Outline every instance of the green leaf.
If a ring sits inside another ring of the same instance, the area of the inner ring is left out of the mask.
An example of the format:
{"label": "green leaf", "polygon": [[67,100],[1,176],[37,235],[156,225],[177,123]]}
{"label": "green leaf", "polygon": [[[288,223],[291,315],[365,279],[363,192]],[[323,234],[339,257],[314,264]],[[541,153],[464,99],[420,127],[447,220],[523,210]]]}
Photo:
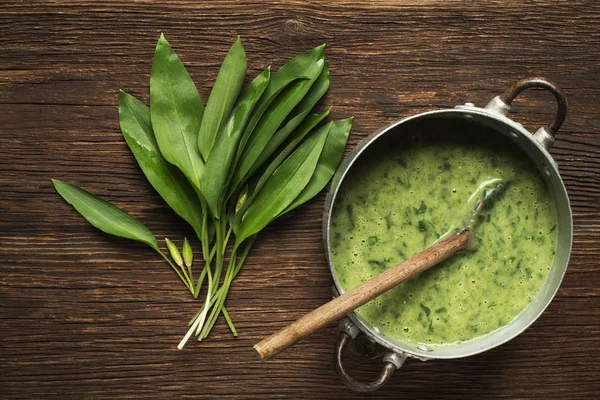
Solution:
{"label": "green leaf", "polygon": [[158,193],[175,212],[192,226],[198,235],[202,227],[202,210],[195,191],[181,171],[166,161],[161,154],[152,130],[150,113],[150,109],[144,104],[124,91],[120,91],[119,98],[119,121],[122,133],[137,162],[148,180]]}
{"label": "green leaf", "polygon": [[[270,97],[278,88],[281,92],[271,104],[260,116],[253,117],[247,128],[240,146],[240,152],[237,157],[238,161],[231,182],[231,189],[236,189],[246,176],[273,135],[290,113],[306,95],[319,76],[324,66],[324,44],[306,53],[297,56],[280,69],[273,77],[265,93],[265,98]],[[286,83],[285,91],[280,88],[282,83]]]}
{"label": "green leaf", "polygon": [[239,227],[234,226],[237,245],[261,230],[281,213],[300,193],[312,177],[327,137],[328,129],[323,129],[310,136],[305,142],[296,149],[292,155],[281,164],[269,178],[262,189],[249,206],[242,219]]}
{"label": "green leaf", "polygon": [[166,160],[179,168],[193,185],[199,188],[200,180],[204,166],[198,148],[197,140],[204,109],[202,102],[197,90],[187,71],[163,35],[161,34],[155,52],[150,75],[150,108],[152,125],[160,151]]}
{"label": "green leaf", "polygon": [[278,216],[278,217],[290,211],[311,199],[319,193],[327,184],[333,176],[342,158],[344,151],[352,125],[353,117],[346,119],[333,122],[326,141],[315,170],[308,184],[302,191],[298,197],[283,211]]}
{"label": "green leaf", "polygon": [[321,73],[306,95],[288,116],[287,120],[279,130],[269,140],[248,172],[246,178],[251,177],[273,154],[277,149],[290,135],[294,130],[304,119],[317,103],[324,95],[327,91],[329,87],[329,73],[328,64],[326,61]]}
{"label": "green leaf", "polygon": [[90,224],[106,233],[121,237],[130,239],[145,243],[154,249],[158,251],[158,246],[155,238],[148,228],[139,221],[110,203],[103,200],[86,191],[68,183],[52,179],[53,184],[58,193],[82,215]]}
{"label": "green leaf", "polygon": [[223,194],[226,188],[228,174],[235,157],[239,140],[244,128],[249,120],[252,111],[264,92],[270,80],[270,68],[267,68],[251,82],[241,97],[223,128],[217,138],[215,144],[207,161],[205,171],[201,179],[201,191],[211,211],[215,217],[219,218],[223,200]]}
{"label": "green leaf", "polygon": [[248,180],[252,178],[253,174],[265,163],[286,138],[290,136],[297,126],[305,119],[309,112],[308,111],[304,111],[293,118],[286,124],[281,127],[273,136],[264,149],[260,154],[240,184],[244,183]]}
{"label": "green leaf", "polygon": [[243,132],[236,155],[236,161],[238,161],[249,138],[264,113],[281,92],[294,82],[301,80],[305,80],[308,78],[301,76],[289,76],[287,80],[279,83],[278,85],[273,85],[273,76],[271,80],[259,102],[256,106],[252,113],[251,118]]}
{"label": "green leaf", "polygon": [[308,92],[290,114],[285,123],[286,123],[295,116],[307,111],[311,111],[317,103],[327,92],[330,86],[330,80],[329,63],[325,60],[322,71]]}
{"label": "green leaf", "polygon": [[239,36],[230,49],[221,66],[217,77],[206,105],[206,112],[201,124],[198,136],[198,145],[202,158],[206,161],[209,157],[218,133],[228,117],[241,90],[246,74],[247,64],[245,52]]}
{"label": "green leaf", "polygon": [[[262,188],[268,179],[273,173],[298,146],[302,141],[318,123],[328,116],[330,109],[322,114],[312,114],[307,117],[288,139],[282,150],[277,153],[277,155],[258,172],[252,175],[252,177],[238,199],[238,202],[243,204],[235,209],[236,214],[232,221],[232,225],[239,225],[244,212]],[[329,124],[319,129],[330,129]],[[250,195],[248,199],[248,190],[250,190]]]}

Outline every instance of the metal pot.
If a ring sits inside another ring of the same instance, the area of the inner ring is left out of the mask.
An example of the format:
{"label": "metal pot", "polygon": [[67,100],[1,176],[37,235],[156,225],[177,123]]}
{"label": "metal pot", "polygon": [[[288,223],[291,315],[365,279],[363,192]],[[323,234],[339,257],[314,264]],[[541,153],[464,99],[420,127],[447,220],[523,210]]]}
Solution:
{"label": "metal pot", "polygon": [[[383,386],[409,356],[422,360],[459,358],[474,355],[501,345],[520,334],[534,322],[546,308],[557,291],[567,268],[572,246],[572,215],[567,193],[556,163],[548,152],[554,141],[554,137],[566,117],[567,103],[565,96],[552,82],[542,78],[530,78],[518,81],[503,94],[496,97],[483,108],[479,108],[470,103],[450,109],[427,112],[404,119],[377,131],[363,140],[345,159],[334,177],[325,204],[324,227],[324,239],[328,262],[334,281],[334,295],[343,292],[337,280],[332,266],[329,235],[332,209],[341,184],[359,156],[371,145],[384,136],[404,134],[420,124],[441,124],[458,120],[509,138],[529,156],[545,181],[555,202],[558,222],[558,239],[554,262],[546,282],[533,302],[516,318],[506,326],[479,339],[451,347],[431,348],[425,345],[416,345],[387,338],[375,327],[371,326],[355,313],[350,313],[341,322],[338,342],[335,349],[334,362],[338,373],[344,384],[355,391],[366,392],[375,390]],[[550,91],[556,98],[558,105],[555,119],[549,127],[542,127],[533,134],[517,123],[507,117],[513,100],[524,90],[536,87]],[[355,339],[361,332],[365,334],[367,352],[362,354],[373,356],[374,349],[384,347],[383,368],[378,378],[372,382],[364,382],[354,379],[345,369],[343,359],[345,349],[351,342],[356,349]]]}

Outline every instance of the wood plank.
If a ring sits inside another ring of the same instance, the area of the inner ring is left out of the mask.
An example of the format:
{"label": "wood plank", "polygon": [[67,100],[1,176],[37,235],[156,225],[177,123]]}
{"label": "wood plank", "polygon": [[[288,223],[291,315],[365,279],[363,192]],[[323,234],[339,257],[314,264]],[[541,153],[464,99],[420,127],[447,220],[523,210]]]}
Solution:
{"label": "wood plank", "polygon": [[[111,238],[92,228],[54,193],[50,177],[70,180],[125,208],[159,235],[180,239],[193,233],[162,203],[137,167],[118,130],[117,94],[120,87],[147,101],[151,59],[159,32],[164,32],[188,68],[205,101],[224,54],[236,35],[243,36],[251,77],[269,64],[279,67],[290,57],[325,41],[331,66],[332,86],[321,107],[333,105],[332,118],[356,116],[348,151],[373,130],[415,113],[450,107],[469,101],[482,106],[519,77],[539,75],[553,79],[569,96],[569,114],[552,150],[568,190],[574,213],[574,244],[570,266],[555,300],[533,326],[510,343],[467,359],[424,362],[410,360],[375,398],[596,398],[600,386],[600,232],[600,3],[576,0],[568,3],[497,1],[469,2],[409,1],[388,2],[222,1],[106,2],[2,1],[0,5],[0,212],[0,389],[3,398],[152,398],[192,397],[209,399],[296,398],[342,399],[365,398],[342,387],[331,364],[336,327],[329,327],[268,362],[256,361],[251,348],[254,343],[331,298],[331,282],[320,237],[324,195],[275,223],[262,234],[235,284],[227,304],[241,336],[234,340],[221,320],[208,341],[190,343],[183,352],[174,350],[198,304],[188,297],[173,273],[144,246]],[[550,94],[533,91],[516,100],[513,118],[532,130],[551,120],[555,109]],[[377,362],[362,364],[351,361],[355,374],[373,379],[381,365]]]}

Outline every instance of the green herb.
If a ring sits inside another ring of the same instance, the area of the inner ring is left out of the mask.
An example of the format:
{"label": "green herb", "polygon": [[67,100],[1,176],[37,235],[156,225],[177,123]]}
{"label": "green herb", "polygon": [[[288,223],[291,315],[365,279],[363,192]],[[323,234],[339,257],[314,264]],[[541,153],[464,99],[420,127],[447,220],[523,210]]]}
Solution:
{"label": "green herb", "polygon": [[110,203],[103,200],[86,191],[68,183],[52,179],[53,184],[58,193],[70,204],[93,226],[106,233],[120,237],[135,240],[146,244],[159,253],[171,266],[190,291],[192,291],[187,278],[179,272],[177,268],[172,264],[160,250],[156,239],[150,230],[139,221]]}
{"label": "green herb", "polygon": [[[324,45],[297,56],[272,75],[269,66],[242,91],[247,68],[245,52],[239,36],[225,57],[208,99],[206,111],[191,77],[162,34],[156,47],[150,75],[150,108],[124,91],[119,92],[119,123],[126,142],[147,179],[170,207],[193,228],[202,248],[201,272],[195,278],[192,270],[193,252],[190,242],[185,237],[181,251],[170,239],[165,239],[170,258],[161,251],[154,236],[142,223],[110,204],[77,187],[61,181],[53,181],[58,193],[93,225],[107,233],[145,243],[154,249],[173,269],[194,297],[199,297],[202,286],[206,288],[202,306],[189,322],[189,329],[177,348],[182,348],[193,334],[200,340],[207,337],[221,313],[235,337],[237,332],[225,303],[229,289],[242,267],[259,232],[272,221],[314,197],[325,187],[341,160],[352,124],[352,118],[317,126],[330,113],[309,114],[329,88],[329,69],[324,57]],[[350,208],[349,219],[355,225]]]}
{"label": "green herb", "polygon": [[341,161],[353,120],[353,117],[344,120],[336,121],[331,123],[328,135],[314,172],[306,186],[298,196],[280,215],[283,215],[316,196],[327,184],[333,176],[339,163]]}
{"label": "green herb", "polygon": [[239,228],[235,231],[238,244],[261,230],[269,223],[278,216],[301,194],[302,190],[309,182],[314,172],[330,129],[321,129],[315,134],[309,137],[290,157],[279,166],[267,181],[264,186],[243,215]]}
{"label": "green herb", "polygon": [[150,78],[150,107],[152,125],[160,151],[166,160],[179,168],[196,188],[199,188],[204,165],[197,146],[198,136],[204,110],[203,104],[196,88],[185,68],[163,35],[161,35],[154,54]]}
{"label": "green herb", "polygon": [[[183,259],[185,264],[187,268],[188,275],[192,283],[194,282],[194,279],[192,270],[193,252],[190,244],[187,238],[184,238],[184,242],[182,250]],[[201,274],[201,280],[202,282],[207,271],[204,269]],[[198,296],[196,290],[194,290],[194,297]]]}
{"label": "green herb", "polygon": [[231,225],[238,226],[247,207],[260,191],[266,182],[273,173],[281,164],[311,131],[311,130],[329,114],[329,109],[325,113],[309,115],[295,131],[284,145],[281,151],[272,160],[266,167],[264,165],[259,171],[255,172],[253,176],[238,197],[238,206],[235,210],[235,215],[232,220]]}
{"label": "green herb", "polygon": [[[283,82],[289,82],[288,73],[295,80],[285,88],[269,106],[261,116],[260,120],[254,125],[247,141],[244,145],[232,184],[237,185],[244,179],[280,125],[294,108],[308,92],[319,76],[324,66],[324,46],[320,46],[311,51],[296,57],[274,76],[270,86],[275,86],[282,79],[278,78],[283,75]],[[267,94],[274,89],[267,87]]]}
{"label": "green herb", "polygon": [[172,241],[165,237],[165,241],[170,254],[172,258],[178,266],[183,267],[184,263],[181,254],[176,246]]}
{"label": "green herb", "polygon": [[268,68],[252,81],[238,102],[218,137],[215,145],[207,161],[205,172],[202,177],[201,184],[201,190],[213,215],[219,215],[224,199],[223,194],[227,180],[228,173],[234,160],[237,147],[240,137],[256,104],[261,97],[269,82],[270,78],[270,68]]}
{"label": "green herb", "polygon": [[386,269],[387,267],[387,263],[383,261],[375,260],[368,260],[368,263],[373,267],[379,269]]}
{"label": "green herb", "polygon": [[222,64],[206,106],[206,112],[201,124],[198,136],[198,146],[203,159],[207,160],[212,149],[217,134],[230,112],[241,90],[246,74],[247,63],[244,49],[239,36],[238,36],[228,53]]}
{"label": "green herb", "polygon": [[350,230],[353,230],[355,227],[355,222],[353,210],[353,205],[351,204],[347,204],[346,208],[346,212],[350,226]]}
{"label": "green herb", "polygon": [[123,91],[119,92],[119,122],[124,137],[137,162],[148,180],[159,194],[174,211],[192,226],[199,236],[202,229],[202,223],[203,215],[200,204],[193,188],[181,171],[166,161],[160,151],[152,130],[150,115],[150,110],[145,104]]}
{"label": "green herb", "polygon": [[406,256],[403,250],[398,248],[396,248],[396,252],[402,259],[402,260],[406,259]]}
{"label": "green herb", "polygon": [[391,228],[393,224],[391,215],[389,214],[388,213],[385,217],[386,225],[387,230],[389,231]]}
{"label": "green herb", "polygon": [[483,191],[481,201],[484,207],[488,210],[493,204],[504,192],[509,184],[509,182],[499,181],[488,185]]}
{"label": "green herb", "polygon": [[121,237],[130,239],[145,243],[154,249],[158,249],[158,245],[154,236],[146,226],[136,219],[132,217],[115,206],[97,197],[86,191],[76,187],[68,183],[53,179],[52,181],[57,192],[83,216],[90,224],[106,233]]}
{"label": "green herb", "polygon": [[193,260],[193,252],[190,244],[187,238],[185,238],[182,250],[182,253],[185,264],[188,268],[191,268]]}

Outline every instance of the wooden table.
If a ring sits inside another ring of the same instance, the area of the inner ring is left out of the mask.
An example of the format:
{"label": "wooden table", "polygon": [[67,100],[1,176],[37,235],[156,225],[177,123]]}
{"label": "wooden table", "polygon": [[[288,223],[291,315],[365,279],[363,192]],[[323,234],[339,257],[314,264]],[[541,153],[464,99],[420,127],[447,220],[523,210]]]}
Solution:
{"label": "wooden table", "polygon": [[[553,79],[568,95],[569,115],[551,152],[560,166],[571,200],[575,225],[573,252],[568,272],[554,302],[532,327],[514,340],[489,352],[465,359],[432,362],[408,361],[386,388],[370,396],[382,398],[594,398],[600,391],[600,5],[594,1],[522,4],[512,1],[452,3],[430,1],[305,3],[299,2],[139,2],[133,3],[1,1],[0,8],[0,398],[232,398],[365,398],[342,387],[332,367],[332,352],[337,330],[333,325],[267,363],[255,360],[252,344],[329,299],[332,285],[321,242],[323,194],[306,206],[273,224],[262,234],[234,286],[227,304],[241,336],[232,338],[221,320],[208,341],[190,343],[182,352],[174,349],[199,303],[190,299],[170,269],[144,246],[112,238],[92,228],[55,194],[49,178],[70,180],[126,209],[160,235],[178,239],[191,233],[162,202],[141,174],[119,131],[117,116],[118,88],[122,88],[147,101],[151,58],[160,32],[164,32],[188,68],[205,101],[223,56],[236,34],[242,35],[249,59],[249,76],[271,63],[275,69],[291,56],[326,41],[333,83],[324,103],[333,106],[332,118],[356,116],[348,150],[375,129],[409,115],[470,102],[482,106],[518,78],[539,75]],[[513,118],[532,130],[551,120],[555,109],[551,95],[532,90],[515,102]],[[375,362],[354,369],[365,378],[373,378],[382,364]]]}

